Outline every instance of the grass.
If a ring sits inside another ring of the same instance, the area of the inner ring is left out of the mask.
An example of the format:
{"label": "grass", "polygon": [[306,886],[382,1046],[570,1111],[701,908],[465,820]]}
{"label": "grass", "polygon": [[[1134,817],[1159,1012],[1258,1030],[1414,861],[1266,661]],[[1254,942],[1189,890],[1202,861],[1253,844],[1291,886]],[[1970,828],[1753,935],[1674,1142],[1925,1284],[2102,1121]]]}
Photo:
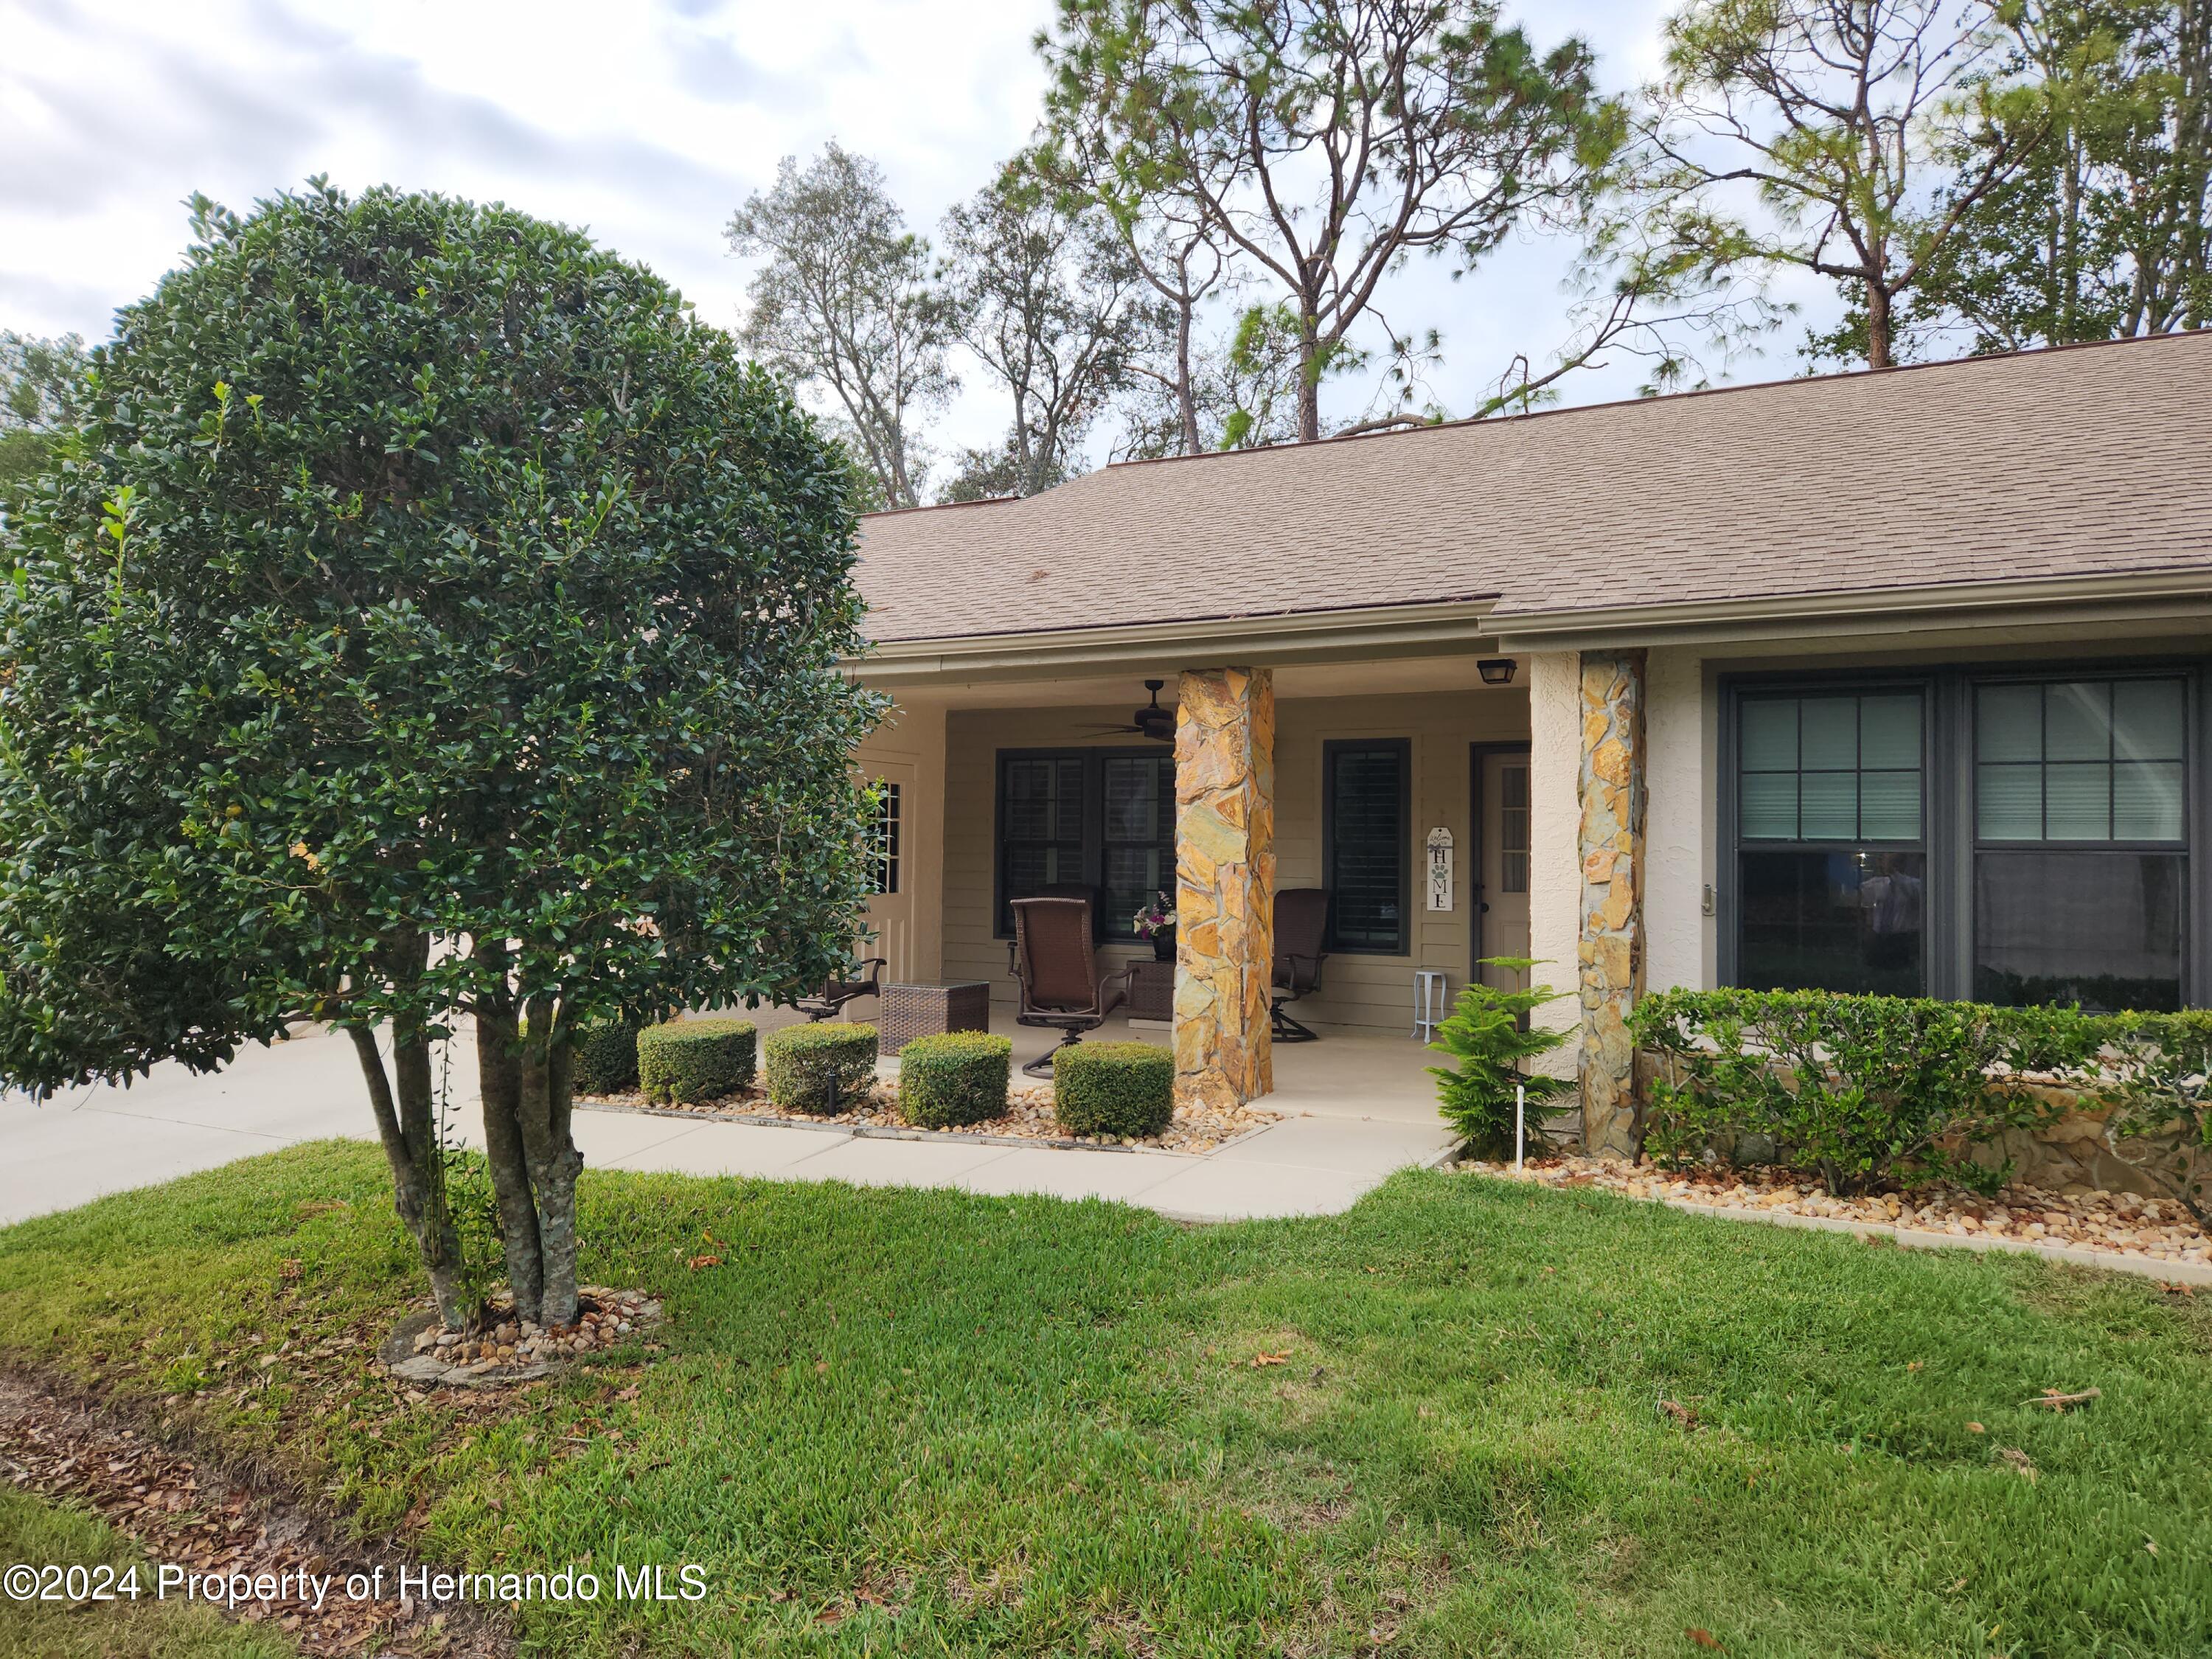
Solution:
{"label": "grass", "polygon": [[[1115,1206],[595,1172],[582,1189],[587,1277],[659,1291],[672,1313],[665,1357],[577,1371],[501,1407],[398,1401],[354,1352],[316,1359],[325,1337],[381,1328],[417,1289],[374,1149],[336,1142],[291,1151],[0,1231],[0,1356],[100,1383],[186,1431],[283,1471],[375,1527],[413,1526],[423,1558],[473,1566],[702,1565],[705,1601],[525,1607],[520,1626],[537,1650],[586,1653],[1686,1656],[1699,1631],[1735,1656],[2186,1656],[2212,1650],[2212,1308],[2141,1282],[2010,1256],[1924,1254],[1692,1217],[1595,1193],[1555,1193],[1442,1174],[1402,1174],[1342,1218],[1191,1231]],[[2045,1389],[2098,1387],[2094,1407],[2058,1415],[2024,1404]]]}
{"label": "grass", "polygon": [[[285,1659],[298,1650],[274,1633],[236,1626],[204,1605],[156,1601],[143,1593],[137,1597],[76,1603],[39,1601],[9,1603],[0,1623],[0,1659]],[[150,1581],[147,1563],[125,1539],[94,1516],[75,1509],[52,1505],[10,1487],[0,1486],[0,1563],[52,1563],[112,1566],[119,1575],[136,1564],[141,1585]]]}

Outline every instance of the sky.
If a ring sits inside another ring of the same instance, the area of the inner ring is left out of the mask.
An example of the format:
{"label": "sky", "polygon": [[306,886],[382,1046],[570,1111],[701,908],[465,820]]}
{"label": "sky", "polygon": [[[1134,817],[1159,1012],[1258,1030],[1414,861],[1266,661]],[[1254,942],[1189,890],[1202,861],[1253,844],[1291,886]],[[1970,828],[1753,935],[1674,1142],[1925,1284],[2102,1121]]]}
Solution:
{"label": "sky", "polygon": [[[750,265],[728,252],[722,228],[745,196],[770,184],[780,156],[815,154],[829,138],[878,160],[913,227],[927,232],[1032,134],[1044,83],[1030,40],[1051,13],[1050,0],[0,0],[0,329],[104,338],[114,308],[147,292],[176,261],[188,237],[185,201],[197,190],[236,209],[321,173],[349,191],[381,182],[491,200],[576,226],[675,283],[709,322],[740,323]],[[1445,360],[1428,386],[1448,411],[1467,410],[1519,352],[1540,362],[1566,335],[1568,246],[1533,237],[1510,243],[1458,283],[1434,263],[1417,263],[1385,292],[1393,327],[1441,330]],[[1662,0],[1506,0],[1506,11],[1544,46],[1577,32],[1597,50],[1603,83],[1626,88],[1656,70]],[[933,435],[940,449],[990,444],[1006,427],[1003,399],[972,363]],[[1642,376],[1634,360],[1620,358],[1561,384],[1569,404],[1632,395]],[[1735,366],[1735,378],[1763,379],[1793,372],[1789,340]],[[1364,387],[1338,392],[1348,416],[1367,401]]]}

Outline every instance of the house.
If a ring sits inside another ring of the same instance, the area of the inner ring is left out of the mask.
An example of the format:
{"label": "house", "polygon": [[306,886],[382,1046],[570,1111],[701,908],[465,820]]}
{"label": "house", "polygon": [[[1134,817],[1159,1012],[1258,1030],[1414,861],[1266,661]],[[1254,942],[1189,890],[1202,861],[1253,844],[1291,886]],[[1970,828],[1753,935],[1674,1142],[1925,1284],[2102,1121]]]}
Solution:
{"label": "house", "polygon": [[[1008,900],[1059,882],[1102,892],[1104,953],[1143,956],[1129,918],[1156,890],[1176,888],[1181,927],[1171,998],[1182,1086],[1208,1099],[1264,1097],[1280,1064],[1267,1036],[1271,895],[1297,887],[1328,892],[1325,984],[1296,1011],[1323,1035],[1409,1030],[1418,969],[1440,970],[1455,991],[1484,957],[1532,954],[1555,989],[1595,1149],[1626,1145],[1633,1062],[1621,1021],[1644,988],[1746,984],[2160,1007],[2212,1000],[2212,331],[1762,385],[1273,448],[1111,466],[1030,499],[881,513],[864,520],[860,574],[875,648],[853,669],[898,707],[861,753],[897,823],[875,922],[896,977],[986,980],[1007,1001]],[[1171,743],[1137,730],[1150,679],[1178,715]]]}

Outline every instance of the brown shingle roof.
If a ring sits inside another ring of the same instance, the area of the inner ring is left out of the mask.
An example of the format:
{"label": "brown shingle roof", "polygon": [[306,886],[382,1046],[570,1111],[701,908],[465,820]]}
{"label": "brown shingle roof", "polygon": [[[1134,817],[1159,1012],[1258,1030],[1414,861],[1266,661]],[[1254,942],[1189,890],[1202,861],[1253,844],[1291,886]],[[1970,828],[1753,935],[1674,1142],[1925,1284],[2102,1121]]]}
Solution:
{"label": "brown shingle roof", "polygon": [[882,642],[1230,617],[1252,617],[1495,597],[1497,615],[1914,587],[1970,581],[2212,568],[2212,331],[1601,405],[1310,445],[1109,467],[1025,501],[912,510],[864,519],[860,584],[872,609],[871,633]]}

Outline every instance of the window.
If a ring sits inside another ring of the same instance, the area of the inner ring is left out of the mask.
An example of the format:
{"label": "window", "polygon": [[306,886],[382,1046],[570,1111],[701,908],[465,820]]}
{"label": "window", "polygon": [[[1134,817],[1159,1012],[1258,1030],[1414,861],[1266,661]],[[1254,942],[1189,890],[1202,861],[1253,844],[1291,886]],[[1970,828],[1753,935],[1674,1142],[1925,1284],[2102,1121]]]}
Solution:
{"label": "window", "polygon": [[1529,768],[1524,764],[1500,768],[1500,886],[1504,893],[1521,894],[1528,892],[1530,835]]}
{"label": "window", "polygon": [[1175,867],[1175,790],[1173,755],[1163,746],[1141,750],[1005,750],[999,755],[998,934],[1012,936],[1013,899],[1051,894],[1084,894],[1093,898],[1096,930],[1102,939],[1133,939],[1134,915],[1156,893],[1173,890]]}
{"label": "window", "polygon": [[1926,859],[1923,841],[1924,696],[1916,690],[1744,696],[1737,705],[1738,895],[1741,909],[1737,980],[1758,988],[1796,988],[1913,995],[1923,989]]}
{"label": "window", "polygon": [[872,827],[871,852],[874,866],[874,892],[884,895],[895,895],[900,891],[902,787],[898,783],[878,781],[876,812]]}
{"label": "window", "polygon": [[1733,925],[1723,937],[1723,976],[1735,984],[1972,998],[2006,1005],[2079,1003],[2091,1008],[2172,1009],[2204,1001],[2212,990],[2191,945],[2212,928],[2212,895],[2191,863],[2193,829],[2212,804],[2203,769],[2204,665],[2108,665],[2069,672],[1952,667],[1869,684],[1756,679],[1732,684],[1727,726],[1734,801],[1721,868]]}
{"label": "window", "polygon": [[1114,937],[1133,936],[1131,920],[1159,893],[1174,894],[1176,867],[1176,809],[1174,763],[1170,754],[1133,756],[1109,755],[1100,763],[1103,819],[1100,884],[1104,890],[1103,932]]}
{"label": "window", "polygon": [[1978,684],[1973,689],[1973,995],[2003,1005],[2077,1001],[2092,1007],[2172,1009],[2181,1006],[2187,878],[2185,823],[2187,683],[2182,677]]}
{"label": "window", "polygon": [[1410,744],[1407,739],[1330,741],[1324,744],[1323,825],[1325,884],[1329,893],[1328,947],[1334,951],[1399,955],[1408,951],[1407,916],[1410,907]]}

